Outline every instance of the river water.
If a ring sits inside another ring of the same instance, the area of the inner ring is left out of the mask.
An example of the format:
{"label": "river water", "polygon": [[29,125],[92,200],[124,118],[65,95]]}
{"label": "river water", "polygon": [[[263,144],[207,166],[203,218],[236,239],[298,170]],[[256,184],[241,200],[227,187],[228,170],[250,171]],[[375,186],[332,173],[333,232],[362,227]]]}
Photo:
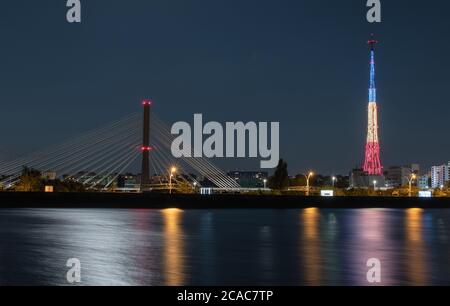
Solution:
{"label": "river water", "polygon": [[333,210],[311,208],[286,210],[183,210],[173,209],[162,210],[102,209],[0,209],[0,285],[69,285],[66,275],[70,268],[65,265],[70,258],[80,259],[81,267],[81,285],[371,285],[367,279],[367,261],[372,258],[380,259],[381,285],[450,285],[450,210],[341,209]]}

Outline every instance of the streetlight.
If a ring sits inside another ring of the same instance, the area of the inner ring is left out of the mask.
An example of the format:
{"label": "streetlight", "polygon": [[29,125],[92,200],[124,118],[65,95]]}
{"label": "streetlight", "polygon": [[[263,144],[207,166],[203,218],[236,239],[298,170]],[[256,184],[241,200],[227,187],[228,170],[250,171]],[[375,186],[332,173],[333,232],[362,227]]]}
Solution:
{"label": "streetlight", "polygon": [[267,183],[267,179],[264,179],[263,181],[264,185],[264,189],[266,189]]}
{"label": "streetlight", "polygon": [[172,194],[172,177],[173,179],[175,172],[176,174],[177,169],[176,167],[172,167],[170,170],[169,183],[169,193]]}
{"label": "streetlight", "polygon": [[416,179],[416,175],[417,174],[413,173],[410,175],[409,182],[409,197],[413,196],[412,195],[412,182]]}
{"label": "streetlight", "polygon": [[332,178],[332,187],[334,188],[335,187],[335,183],[337,179],[334,175]]}
{"label": "streetlight", "polygon": [[315,174],[312,171],[310,172],[309,173],[307,177],[307,194],[305,195],[309,196],[310,192],[310,182],[309,184],[310,178]]}
{"label": "streetlight", "polygon": [[374,188],[374,192],[376,189],[377,182],[375,179],[373,182]]}

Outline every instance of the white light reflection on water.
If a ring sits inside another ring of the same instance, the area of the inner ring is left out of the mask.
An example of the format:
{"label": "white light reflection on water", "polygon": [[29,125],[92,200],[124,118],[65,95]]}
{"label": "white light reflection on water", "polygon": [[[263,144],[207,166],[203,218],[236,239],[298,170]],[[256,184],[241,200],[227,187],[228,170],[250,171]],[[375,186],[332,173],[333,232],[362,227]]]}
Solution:
{"label": "white light reflection on water", "polygon": [[382,285],[450,284],[449,242],[450,210],[389,210],[357,209],[326,210],[311,208],[303,210],[182,210],[50,209],[0,209],[0,284],[68,285],[65,277],[68,269],[65,265],[68,258],[80,258],[82,266],[82,285],[366,285],[367,259],[375,257],[382,261]]}

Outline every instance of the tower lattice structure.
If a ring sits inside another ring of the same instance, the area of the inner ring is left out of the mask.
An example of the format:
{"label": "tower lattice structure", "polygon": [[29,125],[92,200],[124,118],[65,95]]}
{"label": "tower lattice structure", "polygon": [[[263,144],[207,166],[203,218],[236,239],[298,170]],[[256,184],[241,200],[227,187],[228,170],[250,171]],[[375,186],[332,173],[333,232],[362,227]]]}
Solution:
{"label": "tower lattice structure", "polygon": [[368,42],[370,49],[370,75],[369,94],[368,117],[367,139],[365,153],[365,160],[363,170],[370,175],[382,175],[383,169],[380,159],[380,146],[378,132],[379,128],[378,123],[377,92],[375,78],[375,45],[379,42],[371,38]]}

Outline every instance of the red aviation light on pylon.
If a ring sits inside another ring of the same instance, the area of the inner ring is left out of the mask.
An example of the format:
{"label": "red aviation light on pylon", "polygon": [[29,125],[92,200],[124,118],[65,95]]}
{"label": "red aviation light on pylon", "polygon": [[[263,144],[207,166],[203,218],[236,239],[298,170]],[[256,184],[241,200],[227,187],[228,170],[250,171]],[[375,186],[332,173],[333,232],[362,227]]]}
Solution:
{"label": "red aviation light on pylon", "polygon": [[143,146],[142,148],[141,146],[141,151],[144,152],[148,152],[153,150],[152,147],[148,146]]}
{"label": "red aviation light on pylon", "polygon": [[374,48],[375,45],[379,43],[379,41],[374,38],[374,34],[371,34],[371,38],[369,39],[367,43],[368,43],[369,46],[371,46],[371,48]]}
{"label": "red aviation light on pylon", "polygon": [[143,100],[142,103],[143,106],[151,106],[152,105],[152,101],[150,100]]}

